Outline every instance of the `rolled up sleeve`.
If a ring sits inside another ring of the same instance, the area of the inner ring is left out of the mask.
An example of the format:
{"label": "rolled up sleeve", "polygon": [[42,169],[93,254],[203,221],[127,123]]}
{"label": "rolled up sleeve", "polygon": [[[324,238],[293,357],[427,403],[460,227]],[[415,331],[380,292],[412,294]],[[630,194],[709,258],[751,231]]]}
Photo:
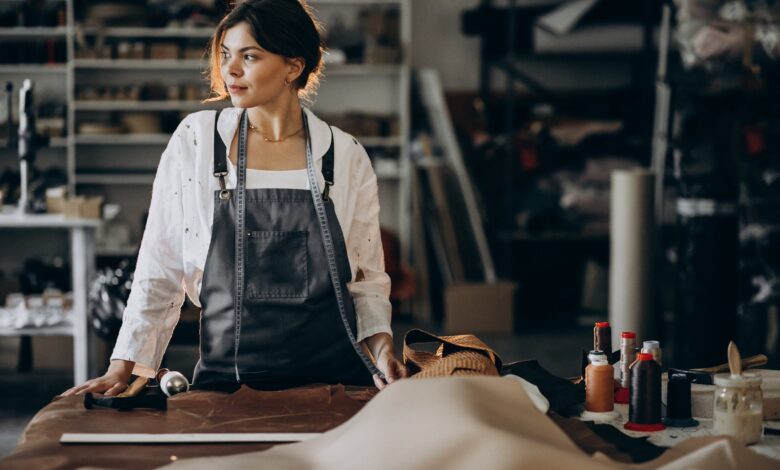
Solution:
{"label": "rolled up sleeve", "polygon": [[151,203],[138,257],[137,265],[129,298],[123,314],[123,322],[110,359],[121,359],[135,362],[134,375],[152,377],[159,366],[178,320],[185,295],[183,280],[182,183],[181,179],[184,144],[183,126],[181,124],[171,138],[161,157],[153,184]]}
{"label": "rolled up sleeve", "polygon": [[392,335],[391,323],[391,305],[389,299],[391,284],[390,278],[386,272],[379,225],[379,204],[377,179],[365,150],[361,145],[355,144],[358,155],[358,169],[355,176],[356,190],[356,203],[347,243],[349,258],[356,261],[356,279],[347,286],[353,298],[357,319],[358,341],[382,332]]}

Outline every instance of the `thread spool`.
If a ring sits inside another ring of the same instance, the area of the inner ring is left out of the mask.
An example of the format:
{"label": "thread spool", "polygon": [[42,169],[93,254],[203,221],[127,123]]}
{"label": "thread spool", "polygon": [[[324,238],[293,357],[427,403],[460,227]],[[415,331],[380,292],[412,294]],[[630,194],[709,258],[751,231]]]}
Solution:
{"label": "thread spool", "polygon": [[620,346],[620,380],[618,389],[616,390],[614,399],[616,403],[627,404],[629,400],[630,374],[630,366],[636,359],[636,332],[622,332]]}
{"label": "thread spool", "polygon": [[661,371],[660,366],[654,359],[651,353],[640,353],[631,369],[631,381],[629,391],[630,396],[629,403],[629,419],[624,426],[628,430],[647,432],[659,431],[665,429],[661,416]]}
{"label": "thread spool", "polygon": [[636,360],[636,333],[632,332],[621,332],[621,339],[620,349],[621,353],[620,365],[621,377],[621,386],[627,388],[630,386],[630,365]]}
{"label": "thread spool", "polygon": [[586,398],[585,405],[587,411],[601,413],[614,411],[613,391],[614,377],[614,367],[608,363],[606,356],[602,354],[594,359],[586,368],[585,380],[586,384]]}
{"label": "thread spool", "polygon": [[663,419],[663,423],[667,426],[672,427],[693,427],[698,426],[699,422],[692,418],[691,405],[691,386],[690,382],[686,376],[682,374],[672,374],[667,385],[667,416]]}
{"label": "thread spool", "polygon": [[598,350],[603,351],[607,358],[609,359],[612,353],[611,330],[609,322],[596,322],[594,328],[594,350]]}
{"label": "thread spool", "polygon": [[660,342],[656,340],[648,340],[643,342],[643,346],[641,350],[642,353],[648,353],[653,355],[653,359],[660,365],[662,365],[662,354],[660,346]]}

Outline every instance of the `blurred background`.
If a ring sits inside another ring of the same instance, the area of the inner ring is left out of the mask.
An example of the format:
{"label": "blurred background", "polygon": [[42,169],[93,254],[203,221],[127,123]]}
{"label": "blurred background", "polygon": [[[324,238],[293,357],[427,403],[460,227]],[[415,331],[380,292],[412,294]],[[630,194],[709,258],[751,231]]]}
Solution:
{"label": "blurred background", "polygon": [[[744,356],[766,353],[770,369],[780,367],[780,279],[780,131],[777,57],[780,52],[780,2],[769,0],[514,0],[310,0],[310,4],[323,25],[327,46],[325,78],[311,107],[319,117],[355,136],[368,152],[379,181],[383,247],[392,290],[394,332],[399,354],[404,332],[417,326],[439,333],[475,333],[507,360],[534,359],[560,377],[580,374],[581,351],[591,349],[594,321],[610,321],[615,346],[622,331],[636,331],[641,340],[661,340],[665,365],[700,368],[725,362],[727,341],[735,339]],[[1,0],[0,5],[0,77],[5,86],[0,115],[0,456],[10,451],[32,415],[60,391],[104,371],[121,322],[159,158],[178,122],[191,112],[231,105],[201,102],[209,95],[204,75],[206,47],[216,24],[231,6],[224,0]],[[199,311],[187,299],[163,364],[190,377],[197,358]]]}

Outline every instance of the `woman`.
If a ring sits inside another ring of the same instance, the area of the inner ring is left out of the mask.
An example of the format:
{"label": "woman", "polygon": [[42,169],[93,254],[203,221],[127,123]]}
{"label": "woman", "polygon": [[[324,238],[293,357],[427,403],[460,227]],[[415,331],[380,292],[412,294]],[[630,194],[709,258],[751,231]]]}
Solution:
{"label": "woman", "polygon": [[[296,0],[251,0],[241,3],[219,23],[211,42],[211,84],[216,100],[229,96],[234,108],[190,114],[180,123],[162,156],[153,187],[149,216],[141,245],[133,287],[107,373],[68,390],[64,395],[93,392],[113,396],[125,390],[130,375],[154,376],[178,319],[185,292],[201,307],[200,359],[194,371],[193,387],[234,390],[241,384],[272,389],[316,382],[374,384],[380,389],[407,374],[395,356],[390,328],[389,279],[385,272],[379,231],[376,177],[364,148],[349,135],[324,123],[300,103],[315,89],[322,66],[322,48],[318,28],[307,6]],[[367,348],[376,364],[364,353]]]}

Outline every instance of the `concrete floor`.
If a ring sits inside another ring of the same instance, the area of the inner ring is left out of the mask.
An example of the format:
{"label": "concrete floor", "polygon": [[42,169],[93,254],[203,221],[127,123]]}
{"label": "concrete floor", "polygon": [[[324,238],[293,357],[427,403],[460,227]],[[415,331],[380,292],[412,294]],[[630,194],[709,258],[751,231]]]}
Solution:
{"label": "concrete floor", "polygon": [[[38,410],[47,404],[52,397],[72,386],[72,373],[69,369],[59,371],[34,371],[22,374],[7,370],[0,375],[0,457],[7,455],[15,446],[23,430]],[[536,359],[551,373],[561,376],[573,376],[579,374],[580,350],[590,348],[592,341],[592,327],[584,327],[565,331],[547,332],[540,332],[518,335],[478,335],[481,339],[495,350],[505,362],[511,362],[528,359]],[[177,370],[187,371],[188,376],[197,357],[197,350],[193,347],[176,347],[169,350],[168,367]],[[399,322],[394,325],[397,352],[400,357],[403,334],[414,325]]]}

